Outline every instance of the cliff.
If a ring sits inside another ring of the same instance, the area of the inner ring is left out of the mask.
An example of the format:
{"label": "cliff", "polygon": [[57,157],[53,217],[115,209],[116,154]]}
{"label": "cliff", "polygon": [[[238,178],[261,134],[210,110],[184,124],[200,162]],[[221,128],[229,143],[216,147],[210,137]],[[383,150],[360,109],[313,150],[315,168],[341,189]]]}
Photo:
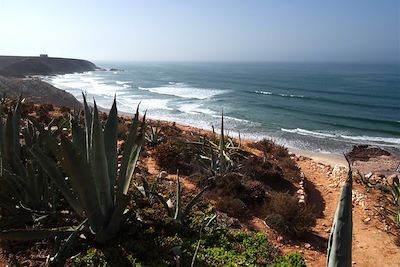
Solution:
{"label": "cliff", "polygon": [[22,77],[32,75],[47,75],[64,74],[69,73],[91,71],[99,69],[95,64],[87,60],[75,59],[64,58],[42,57],[2,56],[0,56],[0,75],[5,76],[18,77]]}
{"label": "cliff", "polygon": [[72,108],[80,108],[81,104],[79,102],[74,96],[69,93],[59,89],[37,78],[22,78],[6,77],[0,76],[0,94],[3,95],[5,94],[8,98],[17,99],[20,94],[29,101],[40,104],[52,104],[60,106],[66,106]]}

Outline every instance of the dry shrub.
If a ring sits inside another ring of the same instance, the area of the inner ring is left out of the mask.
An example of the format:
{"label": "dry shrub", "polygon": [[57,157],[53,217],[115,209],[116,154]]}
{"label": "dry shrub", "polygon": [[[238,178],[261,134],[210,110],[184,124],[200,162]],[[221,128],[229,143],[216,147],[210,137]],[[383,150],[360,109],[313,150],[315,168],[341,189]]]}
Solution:
{"label": "dry shrub", "polygon": [[248,180],[240,174],[232,172],[222,176],[216,177],[215,187],[214,192],[219,196],[227,196],[239,199],[247,205],[253,205],[262,204],[265,197],[265,190],[263,185],[261,182],[253,180]]}
{"label": "dry shrub", "polygon": [[243,218],[248,214],[248,210],[246,205],[245,204],[241,199],[232,197],[230,196],[226,196],[228,197],[224,197],[219,201],[218,201],[216,205],[216,209],[227,214],[228,216],[236,218]]}
{"label": "dry shrub", "polygon": [[48,112],[50,111],[54,111],[54,108],[52,104],[42,104],[41,103],[40,108]]}
{"label": "dry shrub", "polygon": [[171,139],[157,146],[154,151],[155,160],[160,168],[169,172],[175,173],[178,169],[181,174],[187,175],[191,173],[192,169],[191,164],[190,166],[191,160],[191,155],[188,150],[184,141],[179,139]]}
{"label": "dry shrub", "polygon": [[273,189],[273,190],[284,191],[292,190],[292,185],[289,181],[284,178],[284,175],[282,170],[274,161],[268,160],[253,156],[241,161],[241,172],[245,175],[252,179],[257,180],[261,182],[265,185]]}
{"label": "dry shrub", "polygon": [[239,197],[243,192],[245,189],[241,181],[242,180],[242,176],[240,174],[236,173],[229,173],[227,174],[222,176],[218,176],[216,179],[215,184],[216,185],[215,190],[218,195],[225,196]]}
{"label": "dry shrub", "polygon": [[269,226],[282,233],[285,233],[300,236],[307,232],[315,225],[317,216],[316,210],[314,206],[301,204],[298,202],[298,198],[287,193],[282,193],[272,192],[269,196],[262,208],[262,212],[264,213],[266,222]]}
{"label": "dry shrub", "polygon": [[176,138],[177,136],[181,136],[182,130],[177,127],[175,123],[170,124],[166,123],[161,123],[160,126],[160,135],[161,135],[166,138],[164,139],[172,138]]}
{"label": "dry shrub", "polygon": [[250,144],[250,146],[259,150],[262,151],[265,157],[271,159],[276,159],[279,166],[280,166],[285,177],[293,179],[300,177],[300,170],[294,161],[290,157],[289,151],[286,147],[276,144],[273,140],[264,139],[263,140]]}
{"label": "dry shrub", "polygon": [[247,204],[250,205],[258,205],[262,204],[265,198],[266,194],[263,184],[261,182],[254,180],[248,180],[243,183],[244,189],[244,194],[241,199]]}
{"label": "dry shrub", "polygon": [[63,113],[71,113],[71,108],[65,106],[61,106],[60,108],[60,112]]}
{"label": "dry shrub", "polygon": [[120,117],[118,119],[117,133],[118,139],[127,139],[131,124],[132,124],[131,122]]}

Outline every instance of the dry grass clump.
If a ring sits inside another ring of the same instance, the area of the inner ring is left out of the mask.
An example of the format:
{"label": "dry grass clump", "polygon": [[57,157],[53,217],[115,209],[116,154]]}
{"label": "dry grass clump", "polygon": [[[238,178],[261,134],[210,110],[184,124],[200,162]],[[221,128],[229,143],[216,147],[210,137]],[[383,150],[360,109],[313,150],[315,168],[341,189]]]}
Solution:
{"label": "dry grass clump", "polygon": [[315,209],[312,205],[304,205],[299,203],[297,197],[291,195],[287,193],[272,192],[262,208],[262,212],[264,213],[266,222],[269,226],[282,233],[291,234],[296,236],[300,236],[309,231],[316,224],[317,213]]}

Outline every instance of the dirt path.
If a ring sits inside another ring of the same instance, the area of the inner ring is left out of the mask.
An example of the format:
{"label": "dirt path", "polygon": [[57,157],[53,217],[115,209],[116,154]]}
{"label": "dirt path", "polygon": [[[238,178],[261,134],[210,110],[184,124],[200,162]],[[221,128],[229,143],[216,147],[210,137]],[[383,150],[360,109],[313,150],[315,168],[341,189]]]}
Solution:
{"label": "dirt path", "polygon": [[[375,213],[374,210],[375,198],[374,194],[366,194],[363,186],[355,183],[353,187],[353,266],[400,266],[400,248],[394,244],[394,237],[385,231],[385,225]],[[332,221],[334,216],[342,185],[346,175],[345,170],[340,173],[327,174],[331,171],[322,165],[316,163],[311,160],[303,158],[297,162],[308,180],[307,189],[309,192],[309,200],[322,208],[322,216],[318,219],[317,224],[314,229],[314,234],[323,240],[328,238]],[[303,254],[307,260],[308,266],[325,266],[326,256],[326,251],[312,251],[313,245],[311,243],[311,248],[304,250]]]}

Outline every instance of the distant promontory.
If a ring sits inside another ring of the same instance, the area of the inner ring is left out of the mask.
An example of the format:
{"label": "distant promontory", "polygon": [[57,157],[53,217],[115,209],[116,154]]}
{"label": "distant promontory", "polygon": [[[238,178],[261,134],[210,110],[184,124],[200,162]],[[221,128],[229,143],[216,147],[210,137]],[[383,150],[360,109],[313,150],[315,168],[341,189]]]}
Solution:
{"label": "distant promontory", "polygon": [[35,75],[49,75],[64,74],[78,72],[82,72],[91,71],[99,69],[95,64],[89,61],[80,59],[63,58],[49,57],[46,55],[41,55],[39,56],[0,56],[0,75],[4,76],[13,77],[23,77]]}
{"label": "distant promontory", "polygon": [[17,99],[20,94],[29,101],[40,104],[51,104],[76,108],[80,108],[80,103],[74,96],[67,92],[59,89],[43,81],[38,77],[31,76],[43,76],[81,72],[92,71],[100,69],[93,63],[89,61],[80,59],[62,58],[48,57],[46,54],[34,57],[18,56],[0,56],[0,96],[6,95],[8,98]]}

